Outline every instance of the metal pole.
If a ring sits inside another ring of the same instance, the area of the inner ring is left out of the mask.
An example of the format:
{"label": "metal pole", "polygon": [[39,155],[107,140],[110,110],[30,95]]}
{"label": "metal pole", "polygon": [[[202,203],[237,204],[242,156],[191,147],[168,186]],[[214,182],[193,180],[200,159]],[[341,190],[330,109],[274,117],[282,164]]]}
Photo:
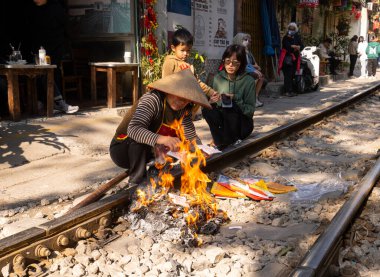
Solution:
{"label": "metal pole", "polygon": [[359,188],[343,206],[335,216],[326,230],[317,240],[313,246],[309,251],[309,253],[292,273],[290,276],[323,276],[323,274],[327,269],[328,262],[340,240],[351,223],[354,217],[362,205],[366,200],[376,182],[380,176],[380,157],[371,169],[364,177],[360,183]]}
{"label": "metal pole", "polygon": [[112,179],[108,182],[100,186],[93,192],[79,203],[68,211],[67,214],[77,210],[94,202],[98,200],[105,195],[106,192],[113,187],[119,183],[128,176],[128,172],[122,172],[122,173],[118,175]]}

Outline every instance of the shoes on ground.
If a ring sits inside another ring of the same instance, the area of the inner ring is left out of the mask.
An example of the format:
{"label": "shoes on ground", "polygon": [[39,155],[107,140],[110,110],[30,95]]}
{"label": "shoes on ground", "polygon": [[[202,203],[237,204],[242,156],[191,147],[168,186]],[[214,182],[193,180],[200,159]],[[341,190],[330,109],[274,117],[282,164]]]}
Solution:
{"label": "shoes on ground", "polygon": [[256,105],[254,106],[258,107],[262,107],[263,105],[263,103],[258,100],[256,100]]}
{"label": "shoes on ground", "polygon": [[54,110],[59,112],[63,112],[67,114],[71,114],[76,113],[79,109],[79,107],[77,106],[73,106],[69,105],[63,100],[58,100],[60,101],[56,101],[54,105]]}
{"label": "shoes on ground", "polygon": [[284,96],[291,97],[293,97],[294,96],[293,92],[285,92]]}

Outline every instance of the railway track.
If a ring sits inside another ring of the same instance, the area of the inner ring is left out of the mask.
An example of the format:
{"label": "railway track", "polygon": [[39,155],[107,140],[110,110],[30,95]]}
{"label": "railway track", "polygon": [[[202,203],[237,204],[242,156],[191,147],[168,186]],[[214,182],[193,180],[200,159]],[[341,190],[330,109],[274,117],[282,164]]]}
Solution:
{"label": "railway track", "polygon": [[[64,251],[65,248],[75,247],[78,241],[92,237],[94,235],[101,240],[106,236],[108,228],[122,215],[126,212],[126,208],[130,193],[126,190],[113,195],[75,211],[69,214],[53,220],[34,228],[29,229],[4,239],[0,240],[0,269],[9,265],[18,272],[22,272],[29,264],[33,264],[48,256],[54,251]],[[379,87],[374,87],[368,90],[359,92],[345,101],[323,110],[306,118],[299,120],[277,128],[271,131],[245,141],[237,147],[233,147],[226,150],[223,154],[213,156],[207,161],[207,165],[205,171],[210,173],[227,167],[231,164],[235,164],[244,157],[255,154],[276,142],[280,141],[294,133],[303,130],[311,125],[316,123],[327,117],[332,115],[376,92]],[[322,264],[314,268],[308,265],[302,264],[294,271],[295,276],[309,276],[318,275],[319,269],[322,265],[326,266],[325,257]],[[178,179],[181,174],[181,170],[176,169],[171,173]],[[320,250],[318,250],[318,255],[322,255]],[[374,176],[379,176],[374,173],[370,173]]]}

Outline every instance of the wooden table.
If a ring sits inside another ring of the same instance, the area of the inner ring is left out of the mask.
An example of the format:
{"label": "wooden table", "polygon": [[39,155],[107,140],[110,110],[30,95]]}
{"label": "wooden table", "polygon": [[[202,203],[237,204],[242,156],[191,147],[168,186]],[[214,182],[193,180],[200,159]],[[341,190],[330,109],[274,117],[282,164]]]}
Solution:
{"label": "wooden table", "polygon": [[138,100],[138,73],[139,63],[132,63],[130,64],[118,62],[95,62],[93,63],[89,63],[91,70],[91,98],[94,104],[96,104],[97,99],[96,76],[96,72],[107,72],[107,104],[108,108],[112,108],[116,107],[116,73],[124,73],[130,71],[132,72],[132,83],[133,87],[132,96],[133,104]]}
{"label": "wooden table", "polygon": [[33,65],[8,65],[0,64],[0,75],[5,75],[7,79],[8,87],[8,102],[9,110],[12,120],[17,121],[21,119],[20,103],[19,88],[18,76],[23,75],[28,77],[28,109],[36,112],[37,106],[37,96],[35,88],[35,77],[41,75],[47,75],[47,117],[53,116],[54,92],[54,70],[56,67],[56,65],[45,65],[41,66]]}

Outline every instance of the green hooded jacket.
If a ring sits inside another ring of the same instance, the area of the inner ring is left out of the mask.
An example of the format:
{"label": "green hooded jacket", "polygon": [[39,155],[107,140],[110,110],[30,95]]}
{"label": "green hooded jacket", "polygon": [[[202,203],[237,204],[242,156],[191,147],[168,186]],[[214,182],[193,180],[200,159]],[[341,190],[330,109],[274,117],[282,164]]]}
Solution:
{"label": "green hooded jacket", "polygon": [[[226,71],[222,70],[213,78],[212,88],[216,91],[220,93],[229,93],[234,95],[233,99],[240,108],[242,110],[243,114],[252,119],[255,109],[256,98],[255,87],[255,82],[254,78],[247,73],[243,73],[242,75],[238,75],[234,81],[229,80]],[[216,104],[221,107],[221,100]]]}
{"label": "green hooded jacket", "polygon": [[368,59],[377,59],[379,57],[380,49],[380,44],[378,42],[372,41],[373,42],[369,42],[366,51]]}

